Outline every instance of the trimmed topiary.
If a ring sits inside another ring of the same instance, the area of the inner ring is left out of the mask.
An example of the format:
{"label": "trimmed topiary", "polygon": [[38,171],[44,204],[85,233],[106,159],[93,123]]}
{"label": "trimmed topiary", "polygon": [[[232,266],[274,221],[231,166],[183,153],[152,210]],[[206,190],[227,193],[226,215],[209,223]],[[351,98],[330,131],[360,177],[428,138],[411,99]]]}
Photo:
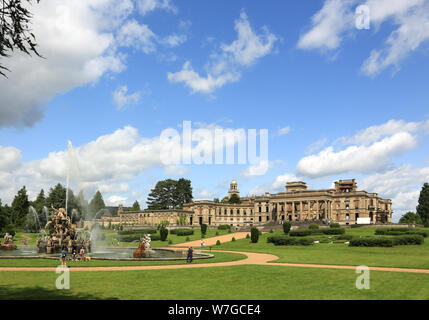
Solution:
{"label": "trimmed topiary", "polygon": [[168,229],[164,228],[161,228],[160,231],[160,240],[162,241],[166,241],[166,240],[168,236]]}
{"label": "trimmed topiary", "polygon": [[330,228],[340,228],[340,224],[338,223],[331,223],[330,226]]}
{"label": "trimmed topiary", "polygon": [[216,245],[218,246],[222,245],[221,244],[220,240],[217,240]]}
{"label": "trimmed topiary", "polygon": [[320,227],[316,224],[310,224],[309,227],[309,229],[314,230],[320,229],[318,228]]}
{"label": "trimmed topiary", "polygon": [[201,234],[204,235],[206,234],[207,230],[207,224],[201,224]]}
{"label": "trimmed topiary", "polygon": [[257,243],[259,238],[259,230],[257,228],[253,227],[251,229],[251,242],[253,243]]}
{"label": "trimmed topiary", "polygon": [[291,227],[291,223],[287,221],[283,223],[283,230],[285,234],[289,234]]}

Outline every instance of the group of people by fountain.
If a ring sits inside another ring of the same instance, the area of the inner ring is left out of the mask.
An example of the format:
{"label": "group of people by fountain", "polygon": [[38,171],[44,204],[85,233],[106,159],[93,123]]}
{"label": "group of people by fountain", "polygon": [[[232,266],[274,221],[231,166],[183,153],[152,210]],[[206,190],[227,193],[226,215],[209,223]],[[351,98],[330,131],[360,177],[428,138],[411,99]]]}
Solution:
{"label": "group of people by fountain", "polygon": [[79,253],[82,248],[87,252],[91,252],[91,243],[90,239],[77,233],[75,229],[72,226],[71,220],[64,208],[56,209],[52,207],[52,212],[50,220],[47,223],[45,227],[49,235],[37,239],[36,245],[39,253],[59,253],[65,250],[71,255],[75,249]]}

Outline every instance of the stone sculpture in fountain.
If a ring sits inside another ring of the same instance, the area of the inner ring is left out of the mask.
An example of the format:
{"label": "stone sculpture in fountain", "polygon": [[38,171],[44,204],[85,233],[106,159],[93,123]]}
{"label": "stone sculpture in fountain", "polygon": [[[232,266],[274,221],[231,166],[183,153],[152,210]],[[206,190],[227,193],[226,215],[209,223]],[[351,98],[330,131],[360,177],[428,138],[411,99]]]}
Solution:
{"label": "stone sculpture in fountain", "polygon": [[0,249],[3,250],[16,250],[17,248],[18,247],[14,244],[13,243],[13,236],[8,233],[6,233],[4,237],[4,240],[3,245],[0,245]]}
{"label": "stone sculpture in fountain", "polygon": [[85,236],[80,236],[72,226],[70,217],[67,214],[65,208],[56,209],[52,207],[51,217],[45,227],[49,236],[46,236],[37,240],[36,244],[39,253],[59,253],[63,248],[67,248],[68,253],[72,253],[74,248],[79,252],[81,248],[84,248],[86,252],[91,252],[91,241]]}
{"label": "stone sculpture in fountain", "polygon": [[148,235],[144,235],[140,240],[140,242],[137,250],[133,253],[133,257],[136,258],[142,258],[146,257],[149,252],[150,254],[151,248],[150,246],[151,240],[150,234]]}

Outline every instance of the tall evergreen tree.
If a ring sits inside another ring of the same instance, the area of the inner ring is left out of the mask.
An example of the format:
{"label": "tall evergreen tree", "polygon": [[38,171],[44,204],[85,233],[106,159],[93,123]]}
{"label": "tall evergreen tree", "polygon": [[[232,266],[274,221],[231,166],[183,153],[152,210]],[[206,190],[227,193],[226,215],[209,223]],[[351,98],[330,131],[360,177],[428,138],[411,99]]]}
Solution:
{"label": "tall evergreen tree", "polygon": [[182,208],[184,203],[188,203],[192,201],[192,192],[191,181],[182,178],[177,181],[170,179],[163,180],[158,182],[155,187],[148,196],[147,204],[149,209],[161,210],[162,209],[178,209]]}
{"label": "tall evergreen tree", "polygon": [[25,224],[25,220],[29,209],[30,203],[28,199],[27,191],[25,186],[23,186],[23,188],[19,190],[12,203],[11,210],[11,223],[16,226],[22,226]]}
{"label": "tall evergreen tree", "polygon": [[240,204],[241,202],[241,201],[240,197],[236,194],[232,194],[228,201],[229,203],[234,204]]}
{"label": "tall evergreen tree", "polygon": [[52,206],[55,208],[65,208],[66,204],[66,188],[59,183],[53,188],[50,188],[49,194],[46,200],[46,204],[48,208]]}
{"label": "tall evergreen tree", "polygon": [[95,218],[95,216],[101,209],[105,208],[105,204],[101,193],[100,191],[97,191],[92,200],[90,201],[89,206],[89,217],[91,218]]}
{"label": "tall evergreen tree", "polygon": [[2,206],[2,203],[0,198],[0,232],[4,232],[3,231],[8,224],[9,220],[7,207]]}
{"label": "tall evergreen tree", "polygon": [[132,205],[131,211],[138,211],[142,210],[140,208],[139,202],[137,200],[133,203],[133,207]]}
{"label": "tall evergreen tree", "polygon": [[418,199],[417,213],[420,217],[423,223],[425,224],[429,223],[429,184],[425,182],[420,193],[419,200]]}

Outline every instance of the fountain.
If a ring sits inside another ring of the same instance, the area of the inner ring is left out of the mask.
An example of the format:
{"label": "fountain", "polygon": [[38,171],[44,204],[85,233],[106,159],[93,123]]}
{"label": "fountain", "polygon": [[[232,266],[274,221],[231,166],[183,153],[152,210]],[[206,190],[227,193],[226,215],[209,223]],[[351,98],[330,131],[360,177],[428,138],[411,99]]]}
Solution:
{"label": "fountain", "polygon": [[144,258],[152,251],[150,246],[151,240],[150,233],[149,235],[145,234],[140,240],[140,242],[137,250],[133,253],[133,257],[136,258]]}
{"label": "fountain", "polygon": [[14,244],[13,243],[13,236],[8,233],[6,233],[4,237],[4,241],[3,245],[0,245],[0,250],[16,250],[17,248],[18,247]]}
{"label": "fountain", "polygon": [[86,252],[91,252],[91,241],[85,237],[80,237],[72,226],[70,217],[67,214],[65,208],[56,209],[52,207],[52,214],[45,227],[48,231],[49,235],[38,239],[36,243],[38,253],[45,253],[49,254],[54,253],[59,253],[66,246],[68,253],[72,253],[73,249],[75,249],[79,252],[81,248],[85,248]]}

